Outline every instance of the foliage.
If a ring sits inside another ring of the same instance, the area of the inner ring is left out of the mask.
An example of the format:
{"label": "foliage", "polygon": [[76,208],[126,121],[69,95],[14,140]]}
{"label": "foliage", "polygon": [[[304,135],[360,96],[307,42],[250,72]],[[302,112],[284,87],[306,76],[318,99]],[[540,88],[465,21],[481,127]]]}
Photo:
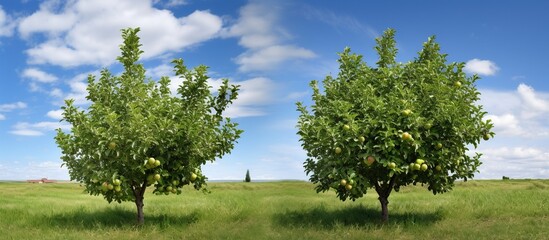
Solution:
{"label": "foliage", "polygon": [[106,69],[102,70],[99,79],[92,75],[88,77],[87,98],[91,103],[87,110],[78,109],[73,100],[67,100],[63,110],[63,120],[73,125],[71,131],[67,133],[58,129],[55,139],[62,152],[62,159],[69,171],[71,179],[82,183],[91,195],[103,195],[108,202],[139,201],[148,186],[152,185],[156,194],[180,194],[183,186],[191,184],[196,189],[203,189],[207,178],[201,172],[201,165],[221,157],[232,149],[242,131],[237,129],[237,124],[222,116],[223,111],[237,98],[238,86],[229,86],[226,79],[217,91],[217,94],[213,95],[208,84],[207,66],[199,66],[193,69],[187,69],[182,59],[173,60],[175,75],[183,80],[175,95],[170,90],[170,78],[164,77],[157,81],[147,78],[145,68],[138,61],[142,52],[137,29],[122,29],[123,43],[120,47],[122,54],[116,59],[124,66],[124,72],[119,76],[115,76]]}
{"label": "foliage", "polygon": [[248,169],[245,176],[245,180],[243,181],[247,182],[251,182],[251,180],[249,171]]}
{"label": "foliage", "polygon": [[340,72],[337,77],[327,76],[323,82],[323,93],[315,80],[310,83],[313,90],[311,113],[302,102],[297,104],[300,115],[298,125],[302,146],[309,155],[304,164],[305,170],[316,187],[317,193],[334,189],[341,200],[356,199],[364,196],[369,188],[374,188],[382,200],[387,199],[392,190],[399,191],[400,187],[412,184],[426,184],[434,194],[447,192],[453,188],[455,180],[472,178],[481,163],[479,153],[473,156],[467,154],[471,146],[476,148],[481,139],[487,140],[494,135],[490,120],[483,120],[485,113],[480,105],[475,104],[480,95],[475,86],[478,76],[467,77],[463,71],[464,63],[446,63],[446,55],[439,52],[440,46],[430,36],[415,60],[404,63],[396,62],[397,49],[393,30],[389,29],[377,41],[376,51],[380,55],[376,67],[370,67],[363,60],[361,55],[353,54],[348,47],[340,54],[339,65]]}

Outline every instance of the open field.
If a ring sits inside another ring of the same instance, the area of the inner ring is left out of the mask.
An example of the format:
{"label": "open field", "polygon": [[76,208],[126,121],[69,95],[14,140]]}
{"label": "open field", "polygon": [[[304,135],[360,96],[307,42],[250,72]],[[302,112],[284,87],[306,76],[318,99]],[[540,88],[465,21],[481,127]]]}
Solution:
{"label": "open field", "polygon": [[100,197],[84,194],[79,184],[48,184],[0,183],[0,239],[327,239],[549,239],[549,180],[461,181],[452,192],[435,196],[420,187],[404,187],[400,193],[391,194],[389,207],[390,219],[388,224],[379,224],[380,207],[374,191],[370,192],[366,197],[355,202],[340,202],[333,193],[316,194],[312,184],[304,182],[209,183],[210,195],[190,190],[182,195],[156,196],[150,193],[145,195],[145,226],[135,227],[135,207],[133,203],[109,204]]}

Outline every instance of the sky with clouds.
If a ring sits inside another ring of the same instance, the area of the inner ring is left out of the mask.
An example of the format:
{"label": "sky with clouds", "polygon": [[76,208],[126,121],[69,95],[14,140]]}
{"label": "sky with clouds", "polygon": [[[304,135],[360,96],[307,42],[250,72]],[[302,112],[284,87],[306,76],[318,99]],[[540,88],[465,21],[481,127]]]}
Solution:
{"label": "sky with clouds", "polygon": [[[434,35],[451,62],[466,62],[465,71],[483,77],[476,85],[482,94],[480,102],[495,125],[496,138],[482,143],[476,151],[484,153],[478,179],[521,178],[549,178],[549,86],[547,76],[549,48],[548,3],[541,1],[453,1],[404,1],[378,2],[358,1],[343,3],[335,1],[283,1],[143,0],[96,0],[42,1],[12,0],[0,2],[0,180],[18,180],[46,177],[53,179],[69,179],[67,169],[61,167],[60,152],[53,139],[56,128],[70,130],[70,126],[61,121],[60,109],[65,99],[74,99],[79,106],[86,107],[86,79],[89,74],[97,75],[103,67],[119,74],[122,68],[115,62],[121,42],[120,28],[139,27],[144,52],[142,60],[150,77],[173,76],[170,62],[174,58],[183,58],[188,66],[209,65],[210,84],[215,87],[225,78],[242,87],[239,97],[227,112],[245,132],[231,154],[204,167],[205,174],[211,179],[242,180],[248,168],[253,179],[307,179],[302,166],[307,154],[300,148],[295,126],[298,115],[294,102],[302,101],[309,105],[311,92],[309,81],[338,73],[337,53],[349,46],[371,64],[377,61],[374,48],[376,38],[388,27],[397,30],[398,61],[405,62],[414,58],[428,37]],[[175,90],[180,82],[174,77],[171,88]]]}

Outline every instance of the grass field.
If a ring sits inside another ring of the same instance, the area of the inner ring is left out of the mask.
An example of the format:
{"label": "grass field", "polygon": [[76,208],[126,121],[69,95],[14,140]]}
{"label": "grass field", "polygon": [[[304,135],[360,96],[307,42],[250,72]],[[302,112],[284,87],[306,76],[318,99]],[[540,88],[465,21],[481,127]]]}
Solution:
{"label": "grass field", "polygon": [[333,193],[316,194],[312,184],[304,182],[218,183],[209,183],[210,194],[187,190],[183,195],[158,196],[148,193],[145,197],[145,226],[135,227],[135,207],[133,203],[109,204],[100,197],[86,195],[78,184],[50,184],[0,183],[0,239],[325,239],[549,239],[549,180],[461,181],[452,192],[435,196],[421,187],[407,187],[391,195],[389,207],[389,224],[380,224],[380,208],[374,191],[356,202],[340,202]]}

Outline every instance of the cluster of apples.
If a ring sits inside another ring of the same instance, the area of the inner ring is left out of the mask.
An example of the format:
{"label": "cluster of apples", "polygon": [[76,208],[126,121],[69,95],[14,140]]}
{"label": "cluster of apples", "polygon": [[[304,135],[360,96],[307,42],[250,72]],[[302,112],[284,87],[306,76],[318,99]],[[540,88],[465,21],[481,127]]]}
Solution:
{"label": "cluster of apples", "polygon": [[116,192],[120,192],[121,190],[121,180],[119,179],[114,179],[112,183],[106,182],[108,181],[103,182],[101,186],[102,191],[106,192],[107,191],[113,190]]}
{"label": "cluster of apples", "polygon": [[345,187],[346,190],[350,191],[353,187],[353,186],[355,183],[356,182],[352,179],[351,178],[348,182],[346,179],[341,179],[340,181],[340,185]]}
{"label": "cluster of apples", "polygon": [[145,160],[145,163],[144,164],[147,169],[151,169],[157,167],[161,165],[161,162],[160,161],[155,159],[152,157],[148,158],[150,159]]}
{"label": "cluster of apples", "polygon": [[428,170],[429,166],[425,163],[425,160],[421,159],[417,159],[415,163],[411,163],[409,167],[410,167],[410,169],[414,171],[418,171],[419,170],[424,171]]}

